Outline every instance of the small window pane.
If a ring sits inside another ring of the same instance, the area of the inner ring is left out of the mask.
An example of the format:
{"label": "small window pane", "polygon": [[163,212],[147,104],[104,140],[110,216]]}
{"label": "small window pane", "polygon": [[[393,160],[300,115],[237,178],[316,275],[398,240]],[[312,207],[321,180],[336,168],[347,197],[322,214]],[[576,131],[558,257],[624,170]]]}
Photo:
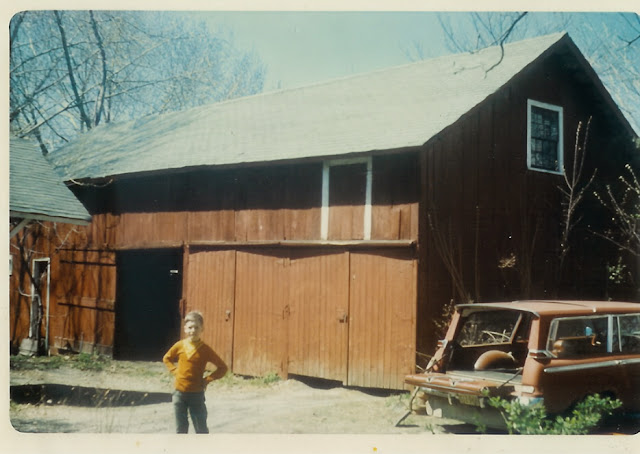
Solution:
{"label": "small window pane", "polygon": [[531,106],[531,112],[530,116],[531,122],[529,126],[530,130],[530,161],[532,167],[544,170],[560,171],[559,164],[560,142],[560,119],[559,112],[535,106]]}
{"label": "small window pane", "polygon": [[619,322],[619,337],[618,341],[620,346],[620,351],[623,353],[640,353],[640,314],[633,314],[635,315],[621,316],[618,318]]}
{"label": "small window pane", "polygon": [[609,333],[608,324],[608,317],[579,317],[575,318],[560,319],[553,322],[556,328],[552,329],[546,348],[559,358],[571,358],[591,356],[606,353]]}
{"label": "small window pane", "polygon": [[[515,311],[480,311],[469,314],[464,320],[459,334],[457,339],[461,346],[467,347],[477,345],[505,344],[510,342],[520,319],[521,314]],[[519,340],[526,340],[528,333],[521,333]]]}

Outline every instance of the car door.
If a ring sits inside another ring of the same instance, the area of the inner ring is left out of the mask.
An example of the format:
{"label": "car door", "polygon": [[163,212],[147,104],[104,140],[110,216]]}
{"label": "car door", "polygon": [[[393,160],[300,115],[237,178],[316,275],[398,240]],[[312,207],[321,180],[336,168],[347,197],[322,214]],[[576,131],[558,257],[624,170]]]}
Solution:
{"label": "car door", "polygon": [[621,380],[618,352],[614,352],[613,319],[611,315],[599,315],[595,316],[565,317],[556,318],[551,323],[547,349],[553,356],[545,367],[541,381],[547,411],[551,413],[560,413],[591,394],[616,394]]}

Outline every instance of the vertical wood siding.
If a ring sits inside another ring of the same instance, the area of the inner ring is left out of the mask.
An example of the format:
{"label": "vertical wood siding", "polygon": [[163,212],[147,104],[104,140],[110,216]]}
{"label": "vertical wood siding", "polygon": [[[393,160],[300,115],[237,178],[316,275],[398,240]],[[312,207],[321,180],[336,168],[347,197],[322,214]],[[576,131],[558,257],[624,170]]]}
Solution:
{"label": "vertical wood siding", "polygon": [[205,327],[203,334],[203,340],[213,348],[227,364],[231,369],[232,365],[233,332],[235,305],[235,261],[236,253],[232,250],[204,250],[189,253],[188,258],[188,274],[187,281],[184,285],[187,305],[184,311],[198,310],[203,312]]}
{"label": "vertical wood siding", "polygon": [[65,279],[56,280],[55,293],[55,302],[51,308],[51,316],[50,333],[55,347],[64,347],[68,341],[73,347],[79,347],[79,343],[85,344],[91,352],[91,344],[98,344],[106,347],[110,350],[114,340],[114,309],[116,285],[116,277],[115,254],[102,251],[85,251],[62,251],[59,260],[59,276],[65,276]]}
{"label": "vertical wood siding", "polygon": [[286,363],[286,334],[288,314],[286,294],[287,290],[285,272],[287,257],[277,251],[271,253],[238,251],[236,255],[236,288],[233,360],[234,373],[258,376],[276,372],[283,376],[287,376]]}
{"label": "vertical wood siding", "polygon": [[349,254],[345,252],[339,253],[322,253],[322,251],[292,251],[288,272],[289,300],[288,304],[290,308],[288,348],[289,373],[336,380],[347,382],[347,351],[349,311],[348,272]]}
{"label": "vertical wood siding", "polygon": [[[9,309],[10,345],[16,353],[22,339],[28,338],[30,329],[31,287],[32,283],[29,276],[33,258],[43,258],[49,256],[49,248],[35,239],[41,228],[24,229],[11,239],[10,250],[13,259],[10,281],[9,295],[10,305]],[[36,251],[26,263],[20,258],[22,254],[28,255],[28,251]],[[55,266],[52,259],[51,267],[52,273]]]}
{"label": "vertical wood siding", "polygon": [[188,212],[186,215],[188,219],[188,232],[187,241],[196,241],[216,239],[222,241],[235,241],[235,212],[232,210],[222,210],[217,212],[206,211]]}
{"label": "vertical wood siding", "polygon": [[417,265],[408,251],[397,251],[396,253],[354,252],[350,254],[350,316],[348,385],[381,388],[402,389],[404,375],[415,372],[415,352],[416,306],[416,287]]}
{"label": "vertical wood siding", "polygon": [[285,194],[280,204],[282,214],[284,218],[284,229],[282,239],[287,240],[307,240],[319,238],[321,227],[320,188],[322,177],[322,166],[315,164],[304,164],[296,166],[289,166],[286,175]]}
{"label": "vertical wood siding", "polygon": [[391,240],[418,239],[419,218],[418,189],[419,185],[418,164],[417,154],[402,154],[398,155],[377,157],[373,162],[373,177],[372,238],[376,239]]}
{"label": "vertical wood siding", "polygon": [[339,165],[330,167],[329,186],[329,225],[328,238],[336,240],[364,239],[364,215],[366,179],[367,168],[366,164],[351,164],[349,165]]}
{"label": "vertical wood siding", "polygon": [[[402,389],[404,375],[413,371],[415,364],[415,329],[416,265],[411,251],[395,251],[388,253],[309,250],[275,250],[269,251],[236,251],[235,304],[219,304],[231,298],[233,251],[203,251],[189,254],[189,289],[187,309],[202,309],[206,320],[205,338],[230,364],[234,373],[257,376],[275,372],[284,377],[293,374],[337,380],[349,385]],[[225,313],[227,307],[234,307],[231,318],[234,324],[232,331]],[[232,360],[226,358],[232,351]]]}
{"label": "vertical wood siding", "polygon": [[[14,256],[14,273],[11,278],[10,303],[10,334],[12,346],[17,346],[21,340],[28,335],[31,282],[24,267],[31,267],[31,259],[50,257],[49,333],[48,344],[54,351],[67,346],[87,352],[111,353],[114,337],[115,257],[112,252],[92,249],[90,242],[104,244],[107,223],[99,222],[88,226],[75,226],[53,223],[32,224],[12,240],[12,252]],[[26,250],[33,252],[27,263],[21,263],[16,245],[27,234]],[[46,334],[46,320],[47,308],[43,306],[43,319],[41,327],[42,339]]]}
{"label": "vertical wood siding", "polygon": [[187,216],[180,212],[155,212],[153,213],[122,213],[120,216],[120,226],[118,238],[118,244],[122,246],[132,244],[142,247],[146,244],[152,245],[164,242],[180,243],[187,237]]}
{"label": "vertical wood siding", "polygon": [[[419,351],[432,355],[435,344],[433,319],[440,317],[440,309],[451,300],[456,302],[558,297],[596,299],[606,298],[606,274],[604,257],[616,257],[616,252],[610,245],[590,233],[602,228],[608,217],[592,195],[592,190],[622,172],[624,162],[624,147],[617,147],[600,108],[556,61],[551,59],[518,78],[467,114],[425,146],[423,175],[426,180],[420,197],[426,221],[431,215],[440,236],[446,240],[466,292],[463,296],[458,292],[438,250],[438,237],[427,225],[419,242],[421,270],[418,330]],[[565,187],[563,176],[527,169],[527,99],[563,106],[565,167],[570,170],[577,125],[593,115],[584,176],[586,182],[596,167],[600,181],[590,188],[580,206],[578,216],[582,218],[573,231],[570,258],[560,275],[558,264],[562,203],[560,188]]]}
{"label": "vertical wood siding", "polygon": [[[79,230],[77,242],[102,247],[106,245],[116,248],[142,248],[160,247],[200,241],[238,242],[253,241],[320,240],[322,164],[301,164],[253,169],[202,171],[171,177],[149,177],[136,180],[115,181],[113,189],[95,189],[91,196],[95,198],[115,196],[113,211],[95,215],[90,227]],[[375,157],[373,161],[372,228],[371,240],[418,240],[417,153],[404,155]],[[329,240],[363,240],[366,165],[332,166],[330,184]],[[146,194],[149,199],[147,205],[142,197]],[[134,194],[130,201],[125,194]]]}

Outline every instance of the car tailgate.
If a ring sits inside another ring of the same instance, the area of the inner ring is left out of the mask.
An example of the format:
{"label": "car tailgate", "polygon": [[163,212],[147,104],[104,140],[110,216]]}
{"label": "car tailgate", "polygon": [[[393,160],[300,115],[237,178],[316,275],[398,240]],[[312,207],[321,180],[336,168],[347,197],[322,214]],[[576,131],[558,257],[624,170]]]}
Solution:
{"label": "car tailgate", "polygon": [[450,373],[425,373],[421,374],[413,374],[405,377],[405,383],[422,388],[429,394],[450,395],[464,401],[464,396],[482,397],[507,396],[514,391],[514,386],[505,382],[504,380],[497,380],[479,376],[475,377],[460,374]]}

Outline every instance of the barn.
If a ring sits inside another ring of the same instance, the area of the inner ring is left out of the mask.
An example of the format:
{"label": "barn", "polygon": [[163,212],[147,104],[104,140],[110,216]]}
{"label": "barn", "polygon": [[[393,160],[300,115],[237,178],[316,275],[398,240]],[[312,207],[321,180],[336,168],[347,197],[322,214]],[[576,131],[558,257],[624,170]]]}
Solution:
{"label": "barn", "polygon": [[[180,316],[194,308],[205,314],[205,338],[237,374],[257,376],[271,373],[317,377],[360,387],[403,389],[403,378],[431,354],[449,303],[563,296],[603,299],[611,296],[606,267],[617,258],[617,251],[592,232],[606,228],[607,217],[594,198],[585,197],[570,236],[571,248],[562,261],[563,190],[571,180],[575,191],[595,176],[589,192],[616,179],[633,157],[635,132],[568,34],[554,34],[468,54],[452,55],[294,89],[273,92],[97,128],[48,156],[93,217],[89,227],[57,226],[56,236],[43,234],[40,241],[59,243],[47,248],[58,283],[52,291],[50,341],[52,348],[105,353],[121,359],[157,360],[180,335]],[[577,157],[585,155],[581,179],[575,179]],[[12,288],[12,305],[22,297]],[[586,145],[576,152],[576,140]]]}
{"label": "barn", "polygon": [[37,354],[41,346],[44,351],[48,350],[50,291],[51,280],[49,252],[46,248],[52,243],[41,244],[35,249],[32,234],[40,229],[43,223],[55,224],[88,225],[92,218],[83,205],[75,197],[42,154],[36,144],[28,140],[10,136],[10,163],[9,214],[10,236],[9,272],[12,277],[15,268],[14,288],[19,291],[22,299],[12,299],[11,310],[11,326],[15,337],[20,339],[20,351],[25,354]]}

